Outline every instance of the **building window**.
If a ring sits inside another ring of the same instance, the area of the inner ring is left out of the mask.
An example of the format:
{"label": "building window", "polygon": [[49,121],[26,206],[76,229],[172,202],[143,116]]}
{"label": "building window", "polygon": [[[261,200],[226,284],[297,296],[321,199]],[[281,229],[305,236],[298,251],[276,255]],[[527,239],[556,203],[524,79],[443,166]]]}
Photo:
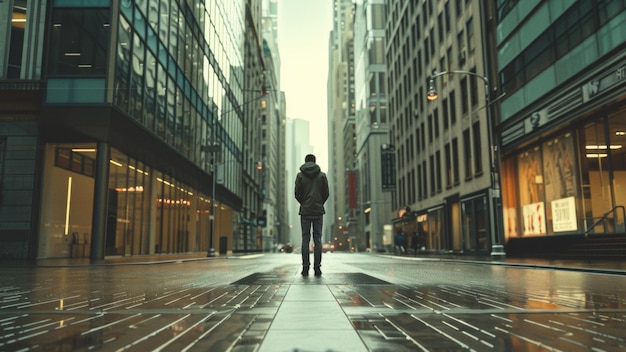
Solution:
{"label": "building window", "polygon": [[442,187],[441,166],[441,152],[438,150],[435,155],[436,176],[436,181],[437,193],[439,193],[442,191]]}
{"label": "building window", "polygon": [[422,182],[423,189],[422,191],[424,199],[428,197],[427,188],[427,163],[425,159],[422,163],[422,174],[423,184]]}
{"label": "building window", "polygon": [[106,67],[110,29],[109,9],[97,9],[89,8],[73,9],[61,8],[54,10],[52,15],[48,71],[50,75],[62,75],[66,74],[77,75],[105,75]]}
{"label": "building window", "polygon": [[458,142],[457,138],[452,139],[452,155],[453,175],[453,179],[454,185],[458,185],[460,183],[459,164]]}
{"label": "building window", "polygon": [[456,105],[455,92],[451,91],[449,95],[449,102],[450,124],[453,125],[456,123]]}
{"label": "building window", "polygon": [[457,46],[459,57],[458,67],[462,67],[464,65],[466,57],[465,48],[465,41],[464,32],[462,31],[457,34]]}
{"label": "building window", "polygon": [[423,196],[422,192],[423,186],[422,187],[423,182],[422,173],[422,169],[421,165],[418,165],[417,168],[417,192],[418,200],[421,200]]}
{"label": "building window", "polygon": [[446,171],[445,175],[446,179],[446,188],[448,189],[452,187],[452,165],[451,154],[450,145],[448,142],[445,146],[445,163]]}
{"label": "building window", "polygon": [[449,99],[445,98],[442,103],[443,112],[442,117],[443,121],[444,131],[447,131],[449,127],[449,113],[448,100]]}
{"label": "building window", "polygon": [[[478,103],[478,96],[479,86],[478,88],[479,83],[482,83],[482,80],[478,79],[472,79],[470,85],[471,83],[470,95],[471,101],[471,105],[472,107],[476,107]],[[476,69],[475,67],[470,70],[470,72],[476,74]],[[485,89],[480,90],[484,92]],[[488,92],[485,93],[488,94]]]}
{"label": "building window", "polygon": [[465,175],[466,179],[472,178],[473,174],[472,148],[471,139],[469,130],[465,130],[463,133],[464,142],[465,166]]}
{"label": "building window", "polygon": [[430,181],[431,195],[433,195],[436,193],[437,189],[436,174],[437,176],[436,168],[435,159],[434,155],[430,155],[429,159],[430,171]]}
{"label": "building window", "polygon": [[433,134],[434,123],[433,122],[433,117],[432,115],[428,115],[428,142],[431,143],[432,143],[434,139]]}
{"label": "building window", "polygon": [[[622,14],[626,6],[623,1],[599,1],[594,5],[586,1],[578,1],[576,6],[572,6],[555,21],[524,50],[499,72],[501,86],[507,94],[511,94],[521,88],[527,82],[531,80],[581,44],[584,40],[596,34],[598,30],[614,17]],[[500,12],[504,9],[508,9],[508,1],[503,1],[498,7]]]}
{"label": "building window", "polygon": [[462,114],[467,114],[469,110],[468,101],[471,97],[468,97],[468,82],[467,78],[462,78],[460,82],[461,90],[461,96],[463,97],[461,102],[462,110]]}
{"label": "building window", "polygon": [[477,122],[472,126],[473,131],[474,153],[475,156],[474,161],[475,173],[480,175],[483,171],[482,154],[482,144],[480,124],[481,123]]}
{"label": "building window", "polygon": [[10,44],[8,61],[8,68],[6,77],[10,79],[12,78],[16,79],[20,77],[22,57],[24,42],[24,36],[26,24],[26,0],[15,1],[12,15],[10,33]]}
{"label": "building window", "polygon": [[468,42],[468,49],[471,54],[474,50],[475,49],[474,36],[474,32],[473,19],[474,18],[470,17],[467,22],[466,25],[466,30],[468,39],[467,44]]}
{"label": "building window", "polygon": [[70,148],[57,148],[55,155],[55,166],[70,171],[90,177],[95,177],[95,160],[86,156],[81,153],[72,151]]}
{"label": "building window", "polygon": [[437,107],[434,111],[434,115],[433,119],[434,125],[434,137],[437,138],[439,137],[439,118],[438,111]]}

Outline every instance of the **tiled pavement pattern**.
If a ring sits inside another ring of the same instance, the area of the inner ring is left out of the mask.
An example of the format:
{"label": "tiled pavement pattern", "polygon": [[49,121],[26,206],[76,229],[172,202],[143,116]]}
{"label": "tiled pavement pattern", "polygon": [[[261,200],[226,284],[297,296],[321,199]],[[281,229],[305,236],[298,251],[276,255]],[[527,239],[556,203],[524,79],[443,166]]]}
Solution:
{"label": "tiled pavement pattern", "polygon": [[[257,273],[222,285],[190,284],[188,279],[178,278],[162,282],[151,290],[135,291],[123,282],[107,281],[105,273],[101,281],[89,281],[88,285],[72,282],[71,275],[53,276],[27,290],[20,283],[22,278],[0,283],[0,351],[84,351],[95,350],[118,351],[220,351],[297,350],[287,346],[261,346],[289,291],[311,285],[326,287],[332,295],[329,305],[338,304],[369,351],[591,351],[626,351],[626,297],[607,294],[590,295],[583,291],[550,289],[519,293],[498,288],[450,283],[430,286],[414,285],[394,285],[363,273],[326,273],[320,278],[301,278],[296,266],[286,266],[278,270]],[[306,311],[300,317],[294,315],[294,321],[306,319]],[[298,351],[317,351],[304,347]],[[59,286],[72,288],[58,291]]]}

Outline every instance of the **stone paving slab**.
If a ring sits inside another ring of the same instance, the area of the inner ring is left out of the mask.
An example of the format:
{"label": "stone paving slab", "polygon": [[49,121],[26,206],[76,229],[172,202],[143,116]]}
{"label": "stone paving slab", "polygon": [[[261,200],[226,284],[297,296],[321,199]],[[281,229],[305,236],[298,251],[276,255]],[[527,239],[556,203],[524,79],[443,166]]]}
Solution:
{"label": "stone paving slab", "polygon": [[259,352],[286,351],[351,351],[358,352],[367,350],[356,331],[326,285],[291,285],[260,348]]}

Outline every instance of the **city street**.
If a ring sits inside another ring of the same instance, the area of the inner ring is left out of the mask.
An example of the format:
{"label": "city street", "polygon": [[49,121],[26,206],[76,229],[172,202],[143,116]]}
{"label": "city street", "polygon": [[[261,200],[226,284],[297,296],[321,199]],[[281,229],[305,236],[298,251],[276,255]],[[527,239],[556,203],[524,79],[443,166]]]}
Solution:
{"label": "city street", "polygon": [[626,351],[626,271],[612,273],[553,269],[525,263],[518,265],[484,262],[352,253],[327,253],[323,255],[322,277],[301,277],[299,254],[269,254],[234,257],[203,258],[152,262],[93,264],[55,264],[52,260],[36,267],[14,266],[0,268],[0,351],[122,351],[451,351],[464,350],[489,351]]}

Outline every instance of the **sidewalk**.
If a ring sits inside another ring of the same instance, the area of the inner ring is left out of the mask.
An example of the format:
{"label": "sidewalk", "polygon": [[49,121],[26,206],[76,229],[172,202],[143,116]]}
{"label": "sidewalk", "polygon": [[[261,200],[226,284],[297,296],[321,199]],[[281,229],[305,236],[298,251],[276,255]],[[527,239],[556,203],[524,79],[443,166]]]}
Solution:
{"label": "sidewalk", "polygon": [[[38,267],[96,266],[103,265],[141,265],[160,264],[191,261],[216,260],[246,258],[252,258],[264,255],[263,253],[237,254],[221,255],[217,255],[213,257],[209,257],[204,253],[188,253],[186,254],[167,254],[157,255],[135,256],[115,256],[107,257],[100,261],[93,262],[88,258],[63,258],[41,259],[30,265]],[[20,265],[29,265],[23,263]]]}
{"label": "sidewalk", "polygon": [[577,271],[622,275],[626,275],[626,262],[615,260],[556,259],[536,258],[511,258],[505,257],[501,258],[488,256],[478,256],[434,254],[422,254],[418,253],[417,255],[411,254],[404,254],[400,255],[394,254],[382,255],[394,258],[406,260],[431,261],[445,261],[465,263],[531,268],[537,268],[558,270]]}

